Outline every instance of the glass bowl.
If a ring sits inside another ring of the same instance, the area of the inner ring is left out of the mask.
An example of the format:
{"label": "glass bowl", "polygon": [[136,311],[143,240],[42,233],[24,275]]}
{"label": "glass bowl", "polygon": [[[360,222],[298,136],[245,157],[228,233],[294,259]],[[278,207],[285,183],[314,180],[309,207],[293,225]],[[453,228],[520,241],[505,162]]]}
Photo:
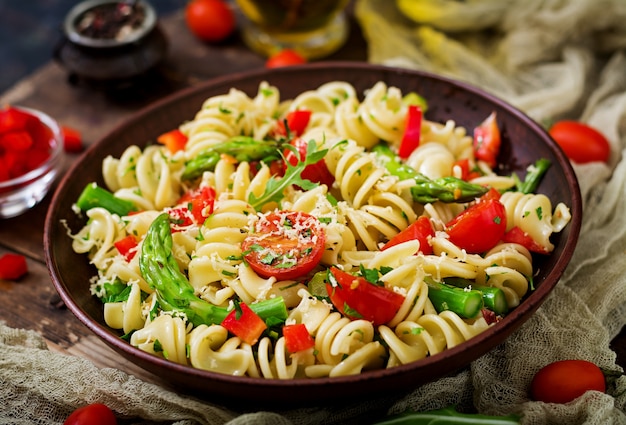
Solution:
{"label": "glass bowl", "polygon": [[60,127],[56,121],[48,115],[40,111],[29,108],[12,106],[13,108],[35,117],[51,130],[50,149],[50,156],[39,166],[17,177],[4,181],[0,181],[0,218],[8,218],[20,215],[37,204],[45,197],[56,178],[62,165],[63,139]]}

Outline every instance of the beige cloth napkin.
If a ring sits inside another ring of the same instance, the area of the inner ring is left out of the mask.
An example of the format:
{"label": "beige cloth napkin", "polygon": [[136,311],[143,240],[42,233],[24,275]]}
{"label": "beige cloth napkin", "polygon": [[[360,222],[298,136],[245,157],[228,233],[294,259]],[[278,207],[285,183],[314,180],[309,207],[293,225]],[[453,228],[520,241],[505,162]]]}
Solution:
{"label": "beige cloth napkin", "polygon": [[[525,424],[626,424],[626,381],[608,344],[626,323],[626,167],[624,156],[626,138],[626,3],[622,0],[466,0],[414,0],[414,5],[436,5],[435,13],[422,13],[419,24],[404,18],[391,0],[357,0],[355,12],[368,41],[370,62],[422,69],[468,81],[510,101],[540,122],[566,117],[582,120],[602,130],[612,144],[610,164],[575,165],[584,201],[584,220],[578,246],[562,280],[535,315],[502,345],[472,363],[470,368],[456,375],[422,386],[401,397],[351,404],[338,409],[313,408],[278,412],[241,413],[227,410],[211,403],[178,395],[114,369],[99,369],[84,359],[49,352],[41,335],[0,325],[0,424],[61,424],[73,409],[88,402],[104,402],[131,424],[168,423],[179,425],[206,424],[287,424],[368,423],[368,412],[374,409],[392,414],[408,409],[427,410],[455,404],[462,410],[478,409],[481,413],[497,415],[517,412]],[[528,388],[534,373],[548,362],[570,358],[590,359],[611,374],[607,394],[592,392],[567,405],[553,405],[529,401]]]}

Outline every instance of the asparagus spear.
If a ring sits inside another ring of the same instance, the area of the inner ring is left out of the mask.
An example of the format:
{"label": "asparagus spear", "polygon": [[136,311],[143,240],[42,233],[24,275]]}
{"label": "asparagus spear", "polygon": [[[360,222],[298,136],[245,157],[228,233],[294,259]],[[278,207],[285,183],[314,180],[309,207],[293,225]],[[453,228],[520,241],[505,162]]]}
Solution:
{"label": "asparagus spear", "polygon": [[532,166],[528,167],[528,171],[525,178],[523,182],[520,180],[516,174],[513,174],[513,178],[515,179],[516,183],[516,187],[519,192],[526,194],[534,192],[536,189],[543,176],[551,165],[551,161],[545,158],[539,158]]}
{"label": "asparagus spear", "polygon": [[119,198],[109,191],[99,186],[95,183],[89,183],[83,190],[76,203],[76,204],[82,211],[86,211],[92,208],[99,207],[104,208],[110,212],[117,215],[122,216],[128,215],[131,211],[137,211],[137,209],[132,202]]}
{"label": "asparagus spear", "polygon": [[455,202],[463,203],[471,201],[485,194],[489,190],[486,187],[470,183],[452,176],[438,178],[433,180],[423,175],[412,168],[402,163],[388,145],[382,144],[378,144],[373,148],[373,152],[381,159],[388,172],[402,180],[413,179],[416,183],[411,189],[412,196],[415,201],[421,203],[429,203],[440,201],[448,203]]}
{"label": "asparagus spear", "polygon": [[196,158],[192,159],[185,164],[185,168],[181,177],[182,180],[191,180],[201,176],[204,171],[213,171],[222,153],[232,155],[238,162],[260,160],[269,161],[281,158],[281,143],[271,140],[257,140],[248,136],[236,136],[225,142],[213,146],[199,153]]}
{"label": "asparagus spear", "polygon": [[457,412],[452,405],[441,409],[424,412],[420,412],[408,411],[404,413],[392,416],[382,421],[376,423],[376,425],[448,425],[465,424],[469,425],[473,424],[482,425],[512,425],[519,424],[519,417],[513,414],[502,416],[496,416],[479,414],[461,413]]}
{"label": "asparagus spear", "polygon": [[475,318],[480,312],[484,305],[482,293],[476,290],[467,290],[438,282],[428,276],[423,279],[428,286],[428,296],[433,305],[438,312],[449,310],[457,314],[463,318]]}
{"label": "asparagus spear", "polygon": [[[229,312],[227,308],[215,306],[200,298],[194,294],[194,289],[181,271],[172,253],[172,246],[173,242],[170,227],[170,218],[167,213],[163,213],[154,220],[145,236],[139,260],[141,274],[148,284],[155,289],[160,307],[167,311],[176,311],[184,313],[194,326],[201,324],[220,324]],[[283,321],[287,318],[287,310],[282,296],[269,299],[248,306],[264,320],[275,319]]]}
{"label": "asparagus spear", "polygon": [[504,314],[508,311],[508,304],[503,290],[497,287],[477,285],[472,281],[470,280],[458,277],[450,277],[448,278],[444,278],[444,283],[461,288],[467,288],[471,287],[473,289],[481,292],[483,298],[484,306],[488,309],[499,315]]}

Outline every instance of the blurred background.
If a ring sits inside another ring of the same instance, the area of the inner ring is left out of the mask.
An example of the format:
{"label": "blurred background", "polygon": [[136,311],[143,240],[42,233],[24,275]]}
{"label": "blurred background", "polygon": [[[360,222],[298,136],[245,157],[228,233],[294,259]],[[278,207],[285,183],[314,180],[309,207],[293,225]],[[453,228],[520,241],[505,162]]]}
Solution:
{"label": "blurred background", "polygon": [[[0,0],[0,93],[4,92],[19,80],[28,75],[50,60],[55,46],[61,38],[63,18],[79,0]],[[185,7],[186,0],[149,0],[160,17]]]}

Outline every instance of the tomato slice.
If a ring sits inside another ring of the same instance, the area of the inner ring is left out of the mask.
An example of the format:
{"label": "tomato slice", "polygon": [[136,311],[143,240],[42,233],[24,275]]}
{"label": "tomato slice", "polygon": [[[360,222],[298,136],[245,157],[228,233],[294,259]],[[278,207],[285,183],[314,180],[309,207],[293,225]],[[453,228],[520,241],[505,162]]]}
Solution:
{"label": "tomato slice", "polygon": [[[315,183],[325,184],[327,187],[331,187],[335,179],[333,174],[329,171],[324,159],[323,158],[316,163],[307,165],[301,173],[301,177]],[[300,157],[300,161],[304,161],[306,157],[308,142],[301,138],[296,138],[291,141],[291,145],[296,148]],[[294,152],[288,148],[284,153],[285,158],[290,164],[295,166],[298,162]]]}
{"label": "tomato slice", "polygon": [[179,151],[184,149],[188,139],[186,135],[182,133],[179,129],[175,129],[168,132],[164,133],[157,137],[157,142],[166,146],[171,153],[175,153]]}
{"label": "tomato slice", "polygon": [[174,224],[181,227],[189,226],[193,224],[203,224],[206,219],[213,211],[215,196],[215,189],[208,186],[204,186],[186,193],[181,197],[177,203],[178,207],[174,208],[169,211],[170,216],[174,219]]}
{"label": "tomato slice", "polygon": [[315,345],[315,341],[308,331],[306,327],[303,323],[297,323],[299,324],[285,325],[282,330],[287,349],[290,353],[294,353],[311,348]]}
{"label": "tomato slice", "polygon": [[251,345],[255,345],[261,335],[267,328],[266,324],[261,317],[260,317],[244,303],[239,303],[224,319],[221,324],[225,328],[230,332],[238,337],[243,341]]}
{"label": "tomato slice", "polygon": [[292,211],[275,211],[265,215],[256,223],[254,231],[247,236],[242,243],[242,249],[246,261],[257,274],[265,278],[273,276],[280,280],[291,280],[305,275],[314,269],[320,261],[324,252],[325,238],[325,232],[318,219],[308,213]]}
{"label": "tomato slice", "polygon": [[549,250],[532,239],[529,234],[525,232],[517,226],[515,226],[512,228],[503,235],[502,240],[503,242],[514,243],[520,244],[530,251],[541,254],[550,254]]}
{"label": "tomato slice", "polygon": [[312,113],[313,112],[309,110],[302,109],[298,110],[290,111],[284,118],[277,121],[275,132],[277,135],[286,136],[301,136],[304,132],[310,120]]}
{"label": "tomato slice", "polygon": [[129,235],[114,243],[114,245],[120,254],[124,257],[126,261],[131,261],[137,253],[137,249],[138,244],[137,240],[134,235]]}
{"label": "tomato slice", "polygon": [[419,240],[420,244],[420,248],[418,252],[428,255],[433,253],[432,247],[429,243],[429,237],[434,237],[435,233],[429,218],[425,216],[420,216],[416,221],[390,239],[381,249],[381,252],[395,245],[412,240]]}
{"label": "tomato slice", "polygon": [[446,231],[451,242],[470,253],[481,253],[487,251],[495,246],[502,238],[506,231],[506,213],[504,205],[499,200],[499,194],[494,188],[480,198],[478,202],[472,205],[446,224]]}
{"label": "tomato slice", "polygon": [[382,286],[378,286],[368,281],[363,277],[353,275],[332,266],[330,272],[334,278],[335,282],[326,283],[326,288],[334,307],[345,316],[351,319],[364,319],[372,322],[375,326],[387,323],[394,317],[404,301],[405,297]]}
{"label": "tomato slice", "polygon": [[422,110],[418,105],[409,105],[408,108],[406,119],[405,129],[401,141],[398,152],[398,156],[403,159],[408,158],[413,151],[419,146],[421,134]]}
{"label": "tomato slice", "polygon": [[500,131],[496,119],[496,113],[492,112],[479,126],[474,129],[474,136],[473,145],[476,158],[485,162],[492,168],[495,168],[497,164],[497,157],[500,151],[501,139]]}

